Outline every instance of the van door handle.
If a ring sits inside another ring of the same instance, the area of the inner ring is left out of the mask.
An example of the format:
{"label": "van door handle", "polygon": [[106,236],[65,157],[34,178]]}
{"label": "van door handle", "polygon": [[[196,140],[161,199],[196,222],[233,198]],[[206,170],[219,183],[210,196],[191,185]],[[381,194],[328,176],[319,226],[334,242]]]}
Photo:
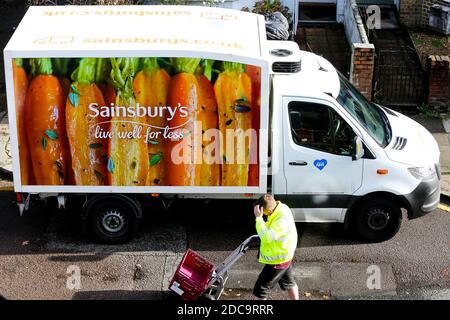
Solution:
{"label": "van door handle", "polygon": [[289,165],[298,166],[306,166],[307,164],[307,162],[306,161],[302,161],[298,160],[300,161],[289,162]]}

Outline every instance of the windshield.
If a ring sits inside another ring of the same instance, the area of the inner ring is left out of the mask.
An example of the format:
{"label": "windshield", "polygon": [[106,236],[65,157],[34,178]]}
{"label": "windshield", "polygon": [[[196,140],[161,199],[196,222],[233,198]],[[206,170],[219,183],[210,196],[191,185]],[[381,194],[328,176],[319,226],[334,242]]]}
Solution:
{"label": "windshield", "polygon": [[340,85],[340,91],[337,100],[367,131],[372,138],[383,148],[389,144],[391,135],[389,123],[387,117],[381,109],[367,100],[343,75],[339,73]]}

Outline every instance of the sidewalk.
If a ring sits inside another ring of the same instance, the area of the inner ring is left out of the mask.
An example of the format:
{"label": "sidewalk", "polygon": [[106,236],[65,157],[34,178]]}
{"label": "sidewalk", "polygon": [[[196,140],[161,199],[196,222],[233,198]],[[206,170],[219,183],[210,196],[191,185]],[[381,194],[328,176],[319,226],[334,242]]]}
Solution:
{"label": "sidewalk", "polygon": [[12,171],[12,164],[11,151],[9,131],[8,118],[6,112],[0,112],[0,167],[8,171]]}
{"label": "sidewalk", "polygon": [[9,191],[13,190],[12,175],[12,161],[10,149],[9,133],[8,118],[6,112],[0,112],[0,191]]}
{"label": "sidewalk", "polygon": [[[386,263],[374,265],[369,263],[337,262],[332,263],[316,262],[300,262],[293,265],[293,274],[299,285],[299,290],[302,298],[309,293],[333,299],[345,299],[353,297],[395,297],[397,294],[397,286],[392,265]],[[233,291],[245,295],[241,298],[248,299],[252,299],[251,291],[260,272],[263,267],[256,260],[252,261],[244,261],[240,259],[228,270],[228,280],[225,286],[226,290],[225,294],[233,295]],[[166,261],[162,286],[162,291],[167,290],[171,279],[181,259],[181,255],[177,257],[169,257]],[[377,271],[380,276],[379,281],[374,287],[368,281],[368,275],[372,274]],[[274,299],[285,299],[286,294],[281,291],[277,286],[271,296]]]}
{"label": "sidewalk", "polygon": [[[353,262],[340,263],[303,262],[294,264],[293,271],[294,276],[300,284],[300,293],[309,292],[318,292],[335,299],[345,299],[358,296],[365,297],[376,296],[393,297],[397,295],[397,287],[392,266],[388,264],[352,263]],[[227,283],[227,287],[237,289],[246,289],[253,288],[255,281],[262,267],[256,262],[252,263],[238,261],[229,271],[229,279]],[[368,276],[375,273],[373,272],[378,272],[380,276],[378,284],[374,286],[368,283]],[[281,294],[278,298],[282,298],[286,294]]]}
{"label": "sidewalk", "polygon": [[412,118],[421,124],[430,131],[436,140],[438,142],[441,154],[440,156],[442,176],[441,181],[441,195],[447,198],[450,198],[450,116],[443,119],[435,118],[427,118],[420,115],[412,116]]}
{"label": "sidewalk", "polygon": [[[450,139],[450,117],[446,118],[448,119],[443,120],[443,124],[447,139],[441,147],[441,165],[443,168],[443,175],[441,181],[441,194],[448,199],[450,198],[450,143],[449,145]],[[445,167],[443,166],[445,162]]]}

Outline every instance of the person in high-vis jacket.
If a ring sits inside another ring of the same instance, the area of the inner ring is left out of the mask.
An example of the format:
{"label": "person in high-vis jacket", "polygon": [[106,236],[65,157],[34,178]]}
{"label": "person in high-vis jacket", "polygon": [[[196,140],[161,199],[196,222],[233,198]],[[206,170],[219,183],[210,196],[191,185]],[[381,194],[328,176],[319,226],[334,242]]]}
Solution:
{"label": "person in high-vis jacket", "polygon": [[[290,299],[295,300],[299,299],[298,287],[292,273],[292,262],[297,245],[297,232],[295,223],[292,212],[288,206],[274,199],[273,195],[267,194],[256,200],[254,207],[254,212],[256,219],[256,230],[261,240],[259,258],[259,262],[265,265],[256,282],[254,287],[253,294],[260,299],[267,299],[269,293],[274,286],[278,283],[283,291],[287,291]],[[267,222],[264,221],[263,215],[267,215]]]}

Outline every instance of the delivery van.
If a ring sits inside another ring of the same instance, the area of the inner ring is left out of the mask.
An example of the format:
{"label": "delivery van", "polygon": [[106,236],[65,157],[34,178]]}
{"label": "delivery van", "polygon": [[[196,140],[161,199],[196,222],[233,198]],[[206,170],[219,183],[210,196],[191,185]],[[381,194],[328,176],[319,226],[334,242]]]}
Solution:
{"label": "delivery van", "polygon": [[193,6],[53,6],[49,7],[30,7],[4,51],[9,121],[13,158],[14,186],[21,214],[36,199],[55,197],[59,207],[64,207],[68,197],[83,196],[82,218],[89,230],[102,242],[117,243],[127,241],[135,234],[140,218],[153,210],[142,210],[141,199],[150,198],[168,208],[175,201],[186,199],[225,199],[230,202],[255,199],[268,192],[290,206],[298,222],[344,223],[367,241],[384,241],[394,236],[400,227],[403,208],[410,220],[434,211],[440,200],[440,170],[438,145],[431,134],[419,124],[398,112],[369,101],[325,59],[312,53],[301,51],[295,41],[266,41],[264,16],[227,9]]}

